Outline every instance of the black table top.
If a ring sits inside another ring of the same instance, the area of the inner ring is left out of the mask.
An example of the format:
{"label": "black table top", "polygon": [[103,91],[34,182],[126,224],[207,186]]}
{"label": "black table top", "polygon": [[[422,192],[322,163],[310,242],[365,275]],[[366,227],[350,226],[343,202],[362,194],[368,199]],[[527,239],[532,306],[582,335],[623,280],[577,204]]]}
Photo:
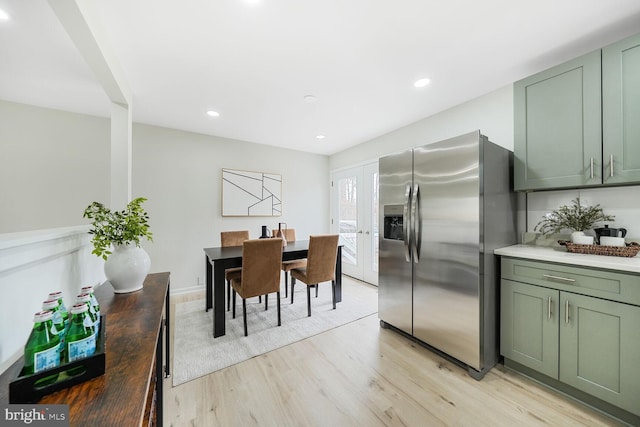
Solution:
{"label": "black table top", "polygon": [[[228,247],[220,247],[204,248],[204,251],[209,259],[212,261],[229,259],[240,258],[242,257],[242,246],[232,246]],[[283,257],[294,255],[298,252],[302,252],[305,257],[308,250],[309,244],[309,240],[297,240],[292,242],[287,242],[287,245],[283,249]]]}

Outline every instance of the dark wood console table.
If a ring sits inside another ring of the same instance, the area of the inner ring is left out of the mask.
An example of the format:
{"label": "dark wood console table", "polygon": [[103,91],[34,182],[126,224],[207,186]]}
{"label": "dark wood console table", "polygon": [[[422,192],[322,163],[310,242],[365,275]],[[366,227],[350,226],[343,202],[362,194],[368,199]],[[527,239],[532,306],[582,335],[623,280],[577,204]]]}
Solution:
{"label": "dark wood console table", "polygon": [[[163,378],[169,375],[169,273],[154,273],[147,276],[142,290],[126,294],[115,294],[109,283],[99,287],[95,291],[102,313],[106,315],[106,369],[104,375],[46,396],[37,403],[44,404],[69,404],[70,426],[105,426],[162,425]],[[9,403],[9,384],[18,374],[23,365],[22,357],[0,376],[0,402]]]}

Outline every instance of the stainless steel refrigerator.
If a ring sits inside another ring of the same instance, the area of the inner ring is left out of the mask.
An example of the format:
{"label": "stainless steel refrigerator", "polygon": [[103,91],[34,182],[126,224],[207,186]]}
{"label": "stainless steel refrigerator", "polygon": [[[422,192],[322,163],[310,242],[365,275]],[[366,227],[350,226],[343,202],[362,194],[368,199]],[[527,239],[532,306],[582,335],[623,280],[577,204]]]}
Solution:
{"label": "stainless steel refrigerator", "polygon": [[383,328],[390,325],[467,367],[470,375],[479,380],[496,364],[499,354],[499,320],[498,262],[492,250],[516,243],[515,197],[511,185],[512,152],[492,143],[477,131],[457,137],[381,158],[379,162],[379,177],[380,223],[384,229],[379,238],[379,315]]}

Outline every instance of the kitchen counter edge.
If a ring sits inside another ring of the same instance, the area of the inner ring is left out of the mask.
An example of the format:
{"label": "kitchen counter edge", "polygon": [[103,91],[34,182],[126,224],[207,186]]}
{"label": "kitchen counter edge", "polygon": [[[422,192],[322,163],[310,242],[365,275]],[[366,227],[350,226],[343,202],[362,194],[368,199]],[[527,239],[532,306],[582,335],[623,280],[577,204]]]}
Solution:
{"label": "kitchen counter edge", "polygon": [[494,250],[495,255],[532,260],[546,261],[550,262],[616,271],[640,274],[640,257],[623,257],[570,253],[563,247],[553,247],[518,244]]}

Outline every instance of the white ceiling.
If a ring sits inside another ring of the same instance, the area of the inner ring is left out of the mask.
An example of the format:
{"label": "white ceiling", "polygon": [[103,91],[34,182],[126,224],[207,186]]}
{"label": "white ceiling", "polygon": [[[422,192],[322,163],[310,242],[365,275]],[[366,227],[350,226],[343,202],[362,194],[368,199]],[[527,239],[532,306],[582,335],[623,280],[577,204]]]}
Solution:
{"label": "white ceiling", "polygon": [[[96,0],[96,5],[132,94],[133,121],[323,154],[333,154],[496,89],[538,71],[640,31],[640,0],[444,0],[262,0],[256,5],[242,0]],[[0,0],[0,9],[12,16],[10,21],[0,21],[0,99],[107,117],[111,109],[106,95],[45,0]],[[429,77],[432,83],[421,90],[413,87],[414,79]],[[210,108],[221,113],[214,119],[204,114]],[[318,101],[308,104],[303,96],[314,95]],[[322,140],[315,139],[318,134],[327,136]]]}

